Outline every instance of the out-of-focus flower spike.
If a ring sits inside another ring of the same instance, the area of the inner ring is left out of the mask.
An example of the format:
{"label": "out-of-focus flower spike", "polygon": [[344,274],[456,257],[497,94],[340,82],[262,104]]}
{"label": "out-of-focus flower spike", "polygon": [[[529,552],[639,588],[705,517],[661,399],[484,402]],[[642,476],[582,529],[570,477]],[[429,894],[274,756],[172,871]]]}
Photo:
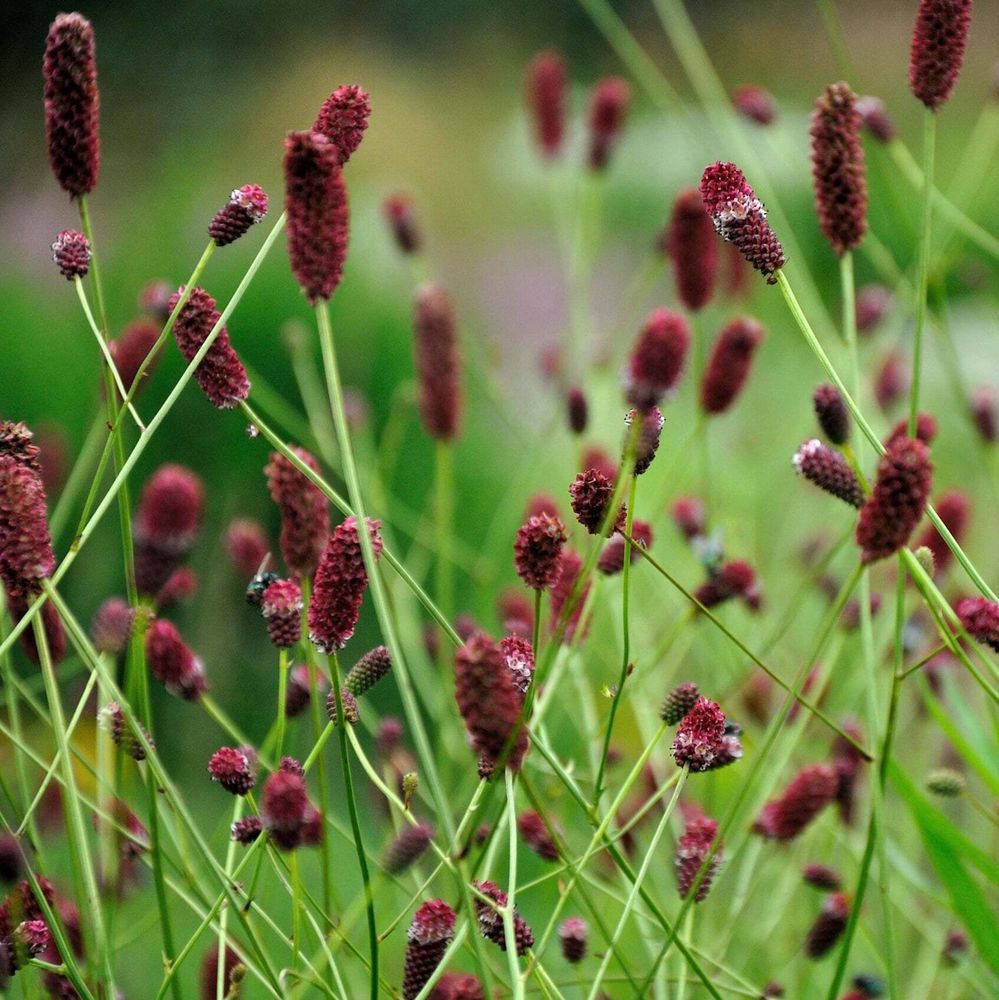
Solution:
{"label": "out-of-focus flower spike", "polygon": [[734,107],[743,117],[760,125],[771,125],[776,118],[777,112],[776,102],[772,94],[762,86],[751,84],[738,86],[732,93],[732,102]]}
{"label": "out-of-focus flower spike", "polygon": [[565,131],[567,74],[565,61],[559,52],[548,50],[539,53],[532,59],[525,76],[525,98],[532,121],[535,138],[542,155],[549,159],[557,157],[561,151]]}
{"label": "out-of-focus flower spike", "polygon": [[731,407],[742,390],[749,375],[755,353],[764,338],[764,328],[755,320],[749,317],[738,317],[727,325],[718,336],[707,364],[700,389],[700,404],[705,413],[716,415],[726,411]]}
{"label": "out-of-focus flower spike", "polygon": [[589,107],[588,167],[596,172],[606,169],[612,152],[619,140],[631,101],[631,85],[620,77],[609,77],[597,82],[591,93]]}
{"label": "out-of-focus flower spike", "polygon": [[915,97],[931,110],[936,111],[948,100],[956,84],[963,60],[971,20],[972,0],[920,0],[912,39],[909,74],[910,86]]}
{"label": "out-of-focus flower spike", "polygon": [[712,222],[706,212],[700,192],[694,188],[686,188],[676,198],[665,242],[666,249],[672,259],[678,297],[687,310],[696,312],[708,304],[714,291],[719,259],[719,246]]}
{"label": "out-of-focus flower spike", "polygon": [[423,242],[421,233],[417,223],[411,199],[405,195],[398,194],[385,198],[382,207],[383,215],[388,223],[396,243],[401,252],[408,255],[421,252]]}
{"label": "out-of-focus flower spike", "polygon": [[461,409],[460,364],[455,312],[449,296],[440,286],[430,283],[418,288],[414,300],[414,345],[419,386],[420,413],[427,432],[436,439],[448,442],[456,437],[459,429]]}
{"label": "out-of-focus flower spike", "polygon": [[342,167],[359,146],[368,127],[371,110],[369,94],[358,85],[341,85],[330,94],[321,107],[313,126],[313,132],[321,134],[332,143],[337,152],[339,163]]}

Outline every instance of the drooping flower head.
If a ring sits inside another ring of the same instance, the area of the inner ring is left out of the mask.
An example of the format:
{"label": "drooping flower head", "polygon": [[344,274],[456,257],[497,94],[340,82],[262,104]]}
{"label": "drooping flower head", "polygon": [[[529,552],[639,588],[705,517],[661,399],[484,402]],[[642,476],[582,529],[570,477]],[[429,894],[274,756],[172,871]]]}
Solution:
{"label": "drooping flower head", "polygon": [[407,255],[418,253],[422,248],[422,236],[416,221],[412,200],[405,195],[398,194],[387,197],[383,202],[382,209],[400,251]]}
{"label": "drooping flower head", "polygon": [[565,128],[567,77],[565,62],[560,53],[550,50],[538,53],[530,63],[525,78],[525,98],[531,118],[536,141],[543,155],[550,159],[556,157],[561,149]]}
{"label": "drooping flower head", "polygon": [[658,404],[666,394],[677,386],[682,375],[691,337],[688,324],[680,314],[665,309],[657,309],[651,313],[641,331],[632,351],[624,377],[624,384],[628,402],[639,409],[647,410]]}
{"label": "drooping flower head", "polygon": [[[309,637],[322,652],[329,653],[342,649],[352,636],[356,627],[364,594],[368,583],[356,519],[352,515],[339,525],[330,536],[315,576],[313,596],[308,611]],[[367,527],[375,556],[381,552],[382,544],[379,532],[380,522],[367,518]]]}
{"label": "drooping flower head", "polygon": [[347,249],[349,218],[346,190],[341,172],[340,152],[337,146],[323,135],[315,132],[291,132],[285,141],[285,204],[290,262],[293,274],[312,305],[319,299],[329,299],[340,282]]}
{"label": "drooping flower head", "polygon": [[517,573],[527,586],[536,590],[550,589],[557,581],[561,569],[560,554],[567,539],[565,527],[557,515],[543,513],[530,517],[518,530],[514,544],[514,560]]}
{"label": "drooping flower head", "polygon": [[612,152],[619,139],[631,100],[631,85],[620,77],[608,77],[597,82],[590,95],[588,126],[589,130],[588,149],[588,164],[591,170],[600,171],[607,167]]}
{"label": "drooping flower head", "polygon": [[453,909],[443,900],[435,899],[424,903],[417,909],[407,932],[407,949],[405,959],[402,992],[404,1000],[413,1000],[421,991],[436,970],[454,936],[454,929],[457,917]]}
{"label": "drooping flower head", "polygon": [[221,247],[233,243],[247,232],[251,226],[261,221],[268,211],[268,195],[256,184],[248,184],[234,189],[225,205],[218,211],[209,224],[208,233],[217,246]]}
{"label": "drooping flower head", "polygon": [[760,125],[768,125],[773,123],[777,113],[776,102],[772,94],[760,85],[746,84],[736,88],[732,95],[733,106],[743,117]]}
{"label": "drooping flower head", "polygon": [[696,312],[708,304],[714,290],[719,260],[718,243],[712,222],[706,213],[700,192],[693,187],[681,191],[675,201],[666,239],[666,249],[672,259],[678,298],[687,309]]}
{"label": "drooping flower head", "polygon": [[824,491],[843,500],[855,508],[860,508],[864,502],[864,493],[851,466],[841,454],[825,445],[817,439],[811,439],[803,444],[792,458],[793,465],[798,473]]}
{"label": "drooping flower head", "polygon": [[441,286],[432,283],[423,285],[417,290],[414,300],[414,348],[419,387],[419,401],[421,417],[428,433],[437,440],[452,441],[458,433],[461,411],[460,363],[455,312],[450,298]]}
{"label": "drooping flower head", "polygon": [[[273,452],[265,469],[270,495],[280,509],[282,525],[279,541],[283,559],[290,572],[299,577],[311,577],[317,567],[329,534],[329,504],[323,492],[308,479],[282,454]],[[319,464],[313,455],[304,449],[296,447],[291,449],[302,462],[314,471],[319,473]]]}
{"label": "drooping flower head", "polygon": [[100,165],[99,106],[94,33],[91,23],[79,13],[60,13],[49,28],[43,61],[44,101],[49,160],[54,176],[62,188],[74,197],[89,193],[96,187]]}
{"label": "drooping flower head", "polygon": [[972,0],[920,0],[912,41],[909,74],[910,86],[915,97],[934,112],[948,100],[956,84],[962,63],[971,20]]}
{"label": "drooping flower head", "polygon": [[[498,945],[503,951],[507,951],[507,945],[503,918],[497,909],[478,898],[474,899],[479,931],[487,939]],[[514,942],[516,954],[521,957],[534,943],[533,931],[515,909],[513,918],[514,930]],[[477,881],[472,884],[480,892],[492,900],[496,907],[506,907],[509,900],[508,894],[491,881]]]}
{"label": "drooping flower head", "polygon": [[139,722],[128,720],[118,702],[111,701],[101,709],[98,715],[98,722],[109,734],[114,744],[124,753],[135,761],[143,761],[146,756],[145,748],[137,733],[139,729],[150,747],[156,744]]}
{"label": "drooping flower head", "polygon": [[371,112],[369,94],[358,85],[341,85],[330,94],[321,107],[313,126],[313,132],[323,135],[336,149],[340,166],[344,165],[359,146],[366,130]]}
{"label": "drooping flower head", "polygon": [[721,332],[716,341],[706,367],[700,389],[700,404],[705,413],[715,415],[724,412],[731,407],[740,393],[749,375],[754,355],[764,337],[763,327],[755,320],[749,317],[738,317],[730,322]]}
{"label": "drooping flower head", "polygon": [[880,460],[872,493],[861,509],[856,531],[856,540],[861,549],[861,560],[866,564],[889,556],[904,546],[924,513],[931,487],[933,467],[929,459],[929,450],[921,440],[900,437],[888,443],[886,453]]}
{"label": "drooping flower head", "polygon": [[758,833],[766,838],[789,841],[797,837],[836,796],[838,785],[838,776],[835,768],[828,764],[808,765],[798,773],[781,796],[768,802],[763,808],[753,828]]}
{"label": "drooping flower head", "polygon": [[53,260],[56,264],[60,273],[66,278],[71,281],[76,278],[82,278],[87,275],[92,254],[90,243],[84,234],[75,230],[62,230],[51,245]]}
{"label": "drooping flower head", "polygon": [[151,674],[164,685],[168,693],[188,701],[197,701],[208,688],[202,664],[187,645],[174,625],[166,619],[158,619],[151,624],[146,634],[146,659]]}
{"label": "drooping flower head", "polygon": [[764,275],[771,284],[776,282],[775,274],[785,263],[783,248],[769,224],[765,207],[757,197],[740,169],[733,163],[717,162],[704,170],[700,185],[700,189],[704,205],[719,235],[736,246],[747,261]]}
{"label": "drooping flower head", "polygon": [[282,762],[282,767],[270,775],[264,784],[260,801],[260,813],[264,828],[278,847],[284,851],[298,846],[301,832],[309,806],[305,779],[299,771],[291,767],[284,767]]}
{"label": "drooping flower head", "polygon": [[[674,861],[680,899],[685,899],[693,892],[694,883],[710,852],[716,838],[718,826],[716,820],[703,816],[695,816],[686,823],[685,831],[678,841]],[[712,880],[722,861],[721,844],[715,848],[710,861],[694,895],[694,902],[702,902],[706,897],[710,889]]]}
{"label": "drooping flower head", "polygon": [[[194,377],[214,407],[221,409],[232,409],[249,395],[250,384],[244,367],[232,345],[227,329],[223,325],[196,369]],[[196,286],[177,317],[172,331],[175,340],[186,362],[191,362],[221,318],[214,298],[202,288]],[[170,299],[168,307],[172,313],[185,289],[180,288]]]}

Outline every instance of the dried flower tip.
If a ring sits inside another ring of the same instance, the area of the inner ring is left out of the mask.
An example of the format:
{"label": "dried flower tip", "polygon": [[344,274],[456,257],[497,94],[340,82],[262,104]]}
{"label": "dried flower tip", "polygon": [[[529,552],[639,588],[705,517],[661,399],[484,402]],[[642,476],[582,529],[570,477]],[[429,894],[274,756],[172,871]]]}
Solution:
{"label": "dried flower tip", "polygon": [[407,825],[388,846],[382,858],[382,867],[391,874],[398,874],[405,871],[413,865],[428,848],[434,835],[434,829],[431,825],[422,822],[414,825]]}
{"label": "dried flower tip", "polygon": [[329,95],[321,107],[313,126],[313,132],[323,135],[335,147],[341,168],[361,144],[371,112],[369,94],[357,85],[341,85]]}
{"label": "dried flower tip", "polygon": [[897,131],[894,121],[889,114],[883,101],[876,97],[870,96],[864,96],[857,100],[856,109],[860,116],[862,125],[873,138],[883,143],[889,143],[895,136]]}
{"label": "dried flower tip", "polygon": [[676,725],[688,714],[700,698],[700,692],[697,684],[692,682],[686,682],[677,686],[667,694],[660,712],[660,718],[669,725]]}
{"label": "dried flower tip", "polygon": [[637,416],[641,421],[640,427],[635,445],[634,464],[634,472],[636,476],[644,474],[650,466],[657,452],[664,423],[664,418],[658,406],[654,406],[640,415],[638,410],[632,410],[626,415],[625,422],[630,429]]}
{"label": "dried flower tip", "polygon": [[867,189],[864,156],[860,138],[861,117],[856,107],[857,98],[847,83],[839,82],[828,86],[817,102],[811,121],[812,168],[816,209],[822,233],[838,257],[860,246],[867,229]]}
{"label": "dried flower tip", "polygon": [[620,136],[631,100],[631,88],[629,82],[617,77],[609,77],[597,82],[590,95],[588,126],[589,130],[588,157],[589,168],[595,172],[607,168],[611,153]]}
{"label": "dried flower tip", "polygon": [[402,990],[403,1000],[413,1000],[421,991],[436,970],[453,938],[456,915],[453,909],[442,900],[436,899],[424,903],[417,909],[407,932],[407,949],[405,958]]}
{"label": "dried flower tip", "polygon": [[582,961],[586,954],[589,931],[587,922],[579,917],[571,917],[563,921],[558,930],[563,957],[572,964],[576,964]]}
{"label": "dried flower tip", "polygon": [[[929,446],[937,436],[938,426],[936,418],[925,412],[918,412],[916,422],[915,438]],[[902,418],[895,424],[884,442],[886,449],[893,443],[908,436],[908,418]]]}
{"label": "dried flower tip", "polygon": [[[282,525],[279,541],[283,560],[291,573],[298,577],[311,577],[319,563],[329,536],[329,506],[325,495],[281,453],[273,452],[265,469],[270,495],[280,509]],[[314,456],[304,449],[296,447],[291,450],[307,466],[318,474],[320,466]]]}
{"label": "dried flower tip", "polygon": [[695,312],[705,307],[710,300],[715,287],[718,265],[718,243],[712,222],[706,212],[700,192],[694,188],[686,188],[677,195],[665,240],[665,248],[672,260],[678,298],[688,310]]}
{"label": "dried flower tip", "polygon": [[230,522],[225,534],[225,548],[234,568],[241,579],[250,580],[254,576],[269,554],[270,547],[263,528],[258,521],[247,518],[237,518]]}
{"label": "dried flower tip", "polygon": [[[624,566],[625,552],[628,544],[623,536],[618,534],[612,537],[605,545],[600,554],[597,565],[597,570],[606,575],[614,575],[621,572]],[[641,556],[638,549],[650,549],[653,539],[652,527],[648,523],[635,519],[632,524],[631,538],[633,543],[630,547],[630,562],[634,564],[640,560]]]}
{"label": "dried flower tip", "polygon": [[61,13],[53,21],[48,32],[43,60],[44,102],[49,161],[53,173],[60,186],[74,198],[95,189],[100,169],[99,107],[94,34],[91,23],[79,13]]}
{"label": "dried flower tip", "polygon": [[12,595],[25,595],[37,592],[40,588],[40,581],[52,574],[56,564],[48,526],[45,492],[39,473],[29,464],[22,464],[12,453],[0,454],[0,578]]}
{"label": "dried flower tip", "polygon": [[804,443],[792,457],[792,462],[797,472],[821,489],[843,500],[855,508],[860,508],[864,502],[864,495],[853,469],[842,455],[825,445],[816,438]]}
{"label": "dried flower tip", "polygon": [[[218,331],[217,335],[195,371],[195,378],[213,406],[219,409],[231,409],[248,397],[250,386],[246,371],[232,345],[227,329],[223,326]],[[202,288],[195,287],[176,319],[173,328],[173,336],[186,362],[190,363],[211,333],[218,325],[221,318],[214,298]],[[168,304],[172,313],[184,291],[182,286],[171,298]]]}
{"label": "dried flower tip", "polygon": [[751,265],[762,273],[770,284],[777,282],[774,273],[784,266],[785,260],[783,249],[767,220],[766,209],[757,197],[740,169],[732,163],[717,162],[704,170],[700,185],[700,189],[705,208],[720,236],[734,245]]}
{"label": "dried flower tip", "polygon": [[252,816],[239,819],[230,826],[230,837],[233,841],[245,845],[251,844],[263,833],[263,823],[260,817]]}
{"label": "dried flower tip", "polygon": [[301,633],[301,617],[303,606],[302,591],[298,584],[291,580],[277,580],[270,583],[262,593],[260,607],[267,626],[268,635],[272,644],[279,648],[286,649],[294,646],[298,643]]}
{"label": "dried flower tip", "polygon": [[284,174],[289,254],[292,271],[310,303],[330,298],[340,282],[347,249],[349,218],[346,190],[340,169],[340,151],[335,144],[319,133],[291,132],[285,141]]}
{"label": "dried flower tip", "polygon": [[565,130],[567,74],[564,58],[558,52],[550,50],[538,53],[530,63],[525,78],[525,98],[532,121],[535,137],[542,154],[549,159],[557,156],[561,149]]}
{"label": "dried flower tip", "polygon": [[997,409],[995,392],[991,386],[980,386],[973,393],[970,405],[971,415],[977,429],[983,441],[990,445],[995,442],[999,433],[999,415]]}
{"label": "dried flower tip", "polygon": [[540,814],[532,810],[521,814],[518,818],[518,829],[521,837],[528,848],[544,860],[557,861],[560,856],[559,851]]}
{"label": "dried flower tip", "polygon": [[682,719],[671,747],[674,758],[678,766],[689,765],[691,771],[706,771],[715,766],[717,758],[722,754],[725,731],[725,717],[717,703],[700,697]]}
{"label": "dried flower tip", "polygon": [[775,119],[777,111],[776,102],[772,94],[763,87],[752,84],[746,84],[736,88],[732,95],[732,103],[736,110],[747,119],[761,125],[771,125]]}
{"label": "dried flower tip", "polygon": [[196,701],[208,689],[202,664],[184,642],[175,626],[165,619],[157,619],[149,628],[146,634],[146,658],[151,675],[161,682],[169,693],[189,701]]}
{"label": "dried flower tip", "polygon": [[990,647],[999,652],[999,603],[980,597],[972,597],[961,600],[957,607],[957,614],[963,627],[973,639]]}
{"label": "dried flower tip", "polygon": [[217,246],[221,247],[233,243],[247,232],[251,226],[262,220],[268,210],[268,197],[261,187],[253,183],[232,190],[228,201],[217,213],[209,224],[208,233]]}
{"label": "dried flower tip", "polygon": [[[712,849],[716,838],[718,825],[715,820],[707,817],[699,816],[687,822],[685,831],[678,841],[674,860],[679,894],[682,899],[686,899],[693,890],[694,884]],[[721,843],[718,843],[697,888],[694,898],[695,903],[703,901],[708,894],[712,881],[722,861]]]}
{"label": "dried flower tip", "polygon": [[808,957],[814,959],[820,958],[832,949],[845,930],[849,919],[849,907],[844,893],[838,892],[827,897],[823,904],[822,910],[810,929],[806,938],[805,950]]}
{"label": "dried flower tip", "polygon": [[664,309],[657,309],[651,313],[641,331],[633,349],[624,378],[626,394],[629,403],[641,410],[648,410],[659,403],[665,395],[677,386],[683,373],[691,337],[689,327],[685,319],[677,313]]}
{"label": "dried flower tip", "polygon": [[527,726],[518,725],[522,702],[521,694],[501,648],[484,633],[476,631],[455,654],[455,697],[474,750],[494,764],[500,760],[510,742],[507,764],[514,771],[519,769],[527,748]]}
{"label": "dried flower tip", "polygon": [[588,407],[586,395],[580,387],[574,386],[567,391],[565,400],[569,429],[574,435],[580,435],[585,432],[588,420]]}
{"label": "dried flower tip", "polygon": [[929,451],[921,441],[902,437],[888,444],[886,453],[880,460],[872,494],[861,508],[856,533],[856,540],[861,549],[862,562],[868,564],[892,554],[905,545],[924,512],[931,487],[933,468],[929,460]]}
{"label": "dried flower tip", "polygon": [[[472,884],[478,891],[492,900],[496,907],[491,906],[479,898],[475,898],[476,913],[480,931],[485,938],[498,945],[503,951],[507,951],[507,945],[503,918],[498,909],[508,906],[508,895],[491,881],[476,881]],[[515,909],[513,916],[514,928],[514,941],[516,954],[521,957],[534,943],[534,935],[530,928]]]}
{"label": "dried flower tip", "polygon": [[414,348],[419,387],[419,401],[421,417],[428,434],[438,440],[451,441],[458,435],[462,401],[456,317],[450,296],[439,286],[430,282],[417,289],[414,300]]}
{"label": "dried flower tip", "polygon": [[391,656],[387,647],[380,645],[369,651],[357,661],[348,673],[345,679],[344,686],[352,694],[359,697],[367,692],[379,681],[388,674],[391,668]]}
{"label": "dried flower tip", "polygon": [[[581,525],[585,527],[590,534],[597,534],[601,532],[614,491],[614,482],[597,470],[591,469],[579,474],[569,488],[572,509]],[[623,529],[625,522],[625,509],[622,503],[616,517],[612,519],[608,527],[608,535]]]}
{"label": "dried flower tip", "polygon": [[836,796],[839,780],[835,767],[827,764],[817,764],[804,767],[794,778],[782,796],[767,803],[753,827],[754,831],[767,838],[788,841],[797,837]]}
{"label": "dried flower tip", "polygon": [[[355,696],[347,688],[341,688],[340,693],[340,699],[343,706],[344,715],[348,724],[355,725],[359,722],[359,710]],[[327,697],[326,705],[328,718],[335,726],[340,724],[335,690],[331,689]]]}
{"label": "dried flower tip", "polygon": [[222,747],[213,754],[208,765],[208,771],[213,781],[218,782],[222,788],[234,795],[244,796],[254,787],[255,778],[249,758],[242,750],[229,747]]}
{"label": "dried flower tip", "polygon": [[[127,326],[118,338],[110,342],[109,349],[122,383],[127,391],[131,389],[140,369],[159,339],[160,329],[157,324],[147,319],[138,319]],[[158,351],[149,361],[143,374],[144,380],[151,374],[160,355]]]}
{"label": "dried flower tip", "polygon": [[688,496],[676,498],[671,509],[671,515],[674,522],[688,541],[704,535],[706,528],[706,509],[703,502],[699,498]]}
{"label": "dried flower tip", "polygon": [[145,748],[136,733],[136,727],[139,727],[148,744],[154,747],[155,743],[146,731],[137,721],[133,722],[127,720],[121,707],[117,702],[111,701],[100,710],[98,718],[99,723],[109,734],[114,744],[128,756],[136,761],[143,761],[146,756]]}
{"label": "dried flower tip", "polygon": [[531,682],[535,667],[535,662],[531,643],[526,639],[513,635],[507,635],[500,642],[500,648],[508,669],[513,677],[515,685],[521,695],[526,694]]}
{"label": "dried flower tip", "polygon": [[933,770],[926,775],[925,782],[926,788],[934,794],[941,797],[952,798],[959,796],[964,790],[966,786],[966,779],[962,773],[952,768],[943,767]]}
{"label": "dried flower tip", "polygon": [[891,290],[881,284],[870,284],[862,287],[857,291],[855,312],[857,331],[862,334],[869,333],[881,323],[887,314],[892,304],[893,298]]}
{"label": "dried flower tip", "polygon": [[915,97],[934,112],[948,100],[957,81],[963,59],[971,18],[972,0],[920,0],[912,41],[909,74],[910,86]]}
{"label": "dried flower tip", "polygon": [[82,278],[87,275],[92,254],[89,241],[83,233],[75,230],[63,230],[58,235],[56,239],[51,245],[53,260],[56,264],[60,273],[66,278],[71,281],[76,278]]}
{"label": "dried flower tip", "polygon": [[411,199],[404,195],[399,194],[386,198],[382,206],[383,214],[388,223],[400,251],[407,255],[418,253],[422,250],[423,241],[421,232],[417,224]]}
{"label": "dried flower tip", "polygon": [[815,391],[813,395],[814,410],[820,427],[828,439],[835,445],[843,445],[848,441],[850,432],[850,414],[838,389],[830,384],[822,384]]}
{"label": "dried flower tip", "polygon": [[[352,515],[339,525],[330,536],[315,576],[314,591],[308,611],[309,637],[323,653],[331,653],[343,648],[352,636],[356,627],[363,598],[368,582],[356,520]],[[375,558],[381,552],[382,542],[379,532],[380,522],[368,518],[366,524]]]}
{"label": "dried flower tip", "polygon": [[764,336],[763,327],[754,319],[747,317],[739,317],[728,324],[718,336],[707,364],[700,389],[701,408],[708,414],[719,414],[729,409],[740,393],[749,375],[754,355]]}
{"label": "dried flower tip", "polygon": [[557,515],[542,513],[530,517],[518,530],[514,544],[514,561],[517,573],[527,586],[535,590],[550,589],[557,581],[561,570],[560,556],[567,538],[564,525]]}
{"label": "dried flower tip", "polygon": [[[935,505],[936,512],[947,529],[958,543],[962,541],[970,518],[971,510],[970,498],[960,490],[949,490],[939,497]],[[919,538],[916,544],[929,550],[935,570],[931,575],[944,572],[952,561],[953,553],[935,526],[930,524]]]}
{"label": "dried flower tip", "polygon": [[831,867],[818,863],[809,863],[802,871],[802,878],[809,885],[823,890],[832,891],[838,890],[841,886],[841,880],[839,874]]}

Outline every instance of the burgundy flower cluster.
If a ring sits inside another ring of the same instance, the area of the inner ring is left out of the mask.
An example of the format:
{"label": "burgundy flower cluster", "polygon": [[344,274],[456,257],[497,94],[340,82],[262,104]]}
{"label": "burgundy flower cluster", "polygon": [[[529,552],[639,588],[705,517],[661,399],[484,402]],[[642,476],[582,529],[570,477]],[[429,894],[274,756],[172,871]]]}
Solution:
{"label": "burgundy flower cluster", "polygon": [[[269,491],[281,514],[281,529],[279,541],[283,560],[289,571],[296,577],[311,578],[324,551],[329,534],[329,504],[323,492],[309,480],[282,454],[273,452],[264,471],[267,478]],[[303,448],[296,447],[291,450],[307,466],[318,474],[320,466],[314,456]]]}
{"label": "burgundy flower cluster", "polygon": [[280,850],[286,851],[305,846],[314,846],[322,841],[323,816],[309,801],[303,770],[299,762],[287,756],[281,762],[278,770],[272,773],[264,784],[260,801],[260,826],[252,822],[233,830],[233,838],[242,842],[252,842],[263,830]]}
{"label": "burgundy flower cluster", "polygon": [[682,718],[671,746],[673,756],[678,766],[688,765],[691,771],[701,772],[716,769],[730,764],[742,757],[742,748],[737,729],[728,724],[725,716],[717,703],[703,697],[699,697]]}
{"label": "burgundy flower cluster", "polygon": [[683,835],[678,840],[674,859],[679,895],[684,900],[694,891],[694,884],[710,853],[711,858],[697,887],[694,902],[702,902],[709,893],[712,881],[722,863],[722,850],[720,842],[716,845],[718,822],[706,816],[696,816],[687,822]]}

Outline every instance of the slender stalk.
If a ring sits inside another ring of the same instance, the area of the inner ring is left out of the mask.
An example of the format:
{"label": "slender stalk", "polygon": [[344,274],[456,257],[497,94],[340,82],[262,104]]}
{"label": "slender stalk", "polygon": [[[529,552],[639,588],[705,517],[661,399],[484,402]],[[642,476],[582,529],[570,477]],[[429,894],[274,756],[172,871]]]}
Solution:
{"label": "slender stalk", "polygon": [[[216,1000],[225,1000],[226,993],[225,958],[227,947],[228,919],[228,907],[222,909],[219,920],[218,949],[218,962],[216,984]],[[230,836],[228,842],[224,869],[227,876],[231,878],[234,866],[236,842]],[[244,797],[236,795],[234,804],[232,819],[233,826],[239,821],[243,813]],[[219,898],[224,900],[224,894]]]}
{"label": "slender stalk", "polygon": [[275,756],[279,761],[283,752],[287,718],[286,710],[287,698],[287,684],[290,665],[288,650],[282,647],[279,652],[279,668],[277,714],[277,733],[275,739]]}
{"label": "slender stalk", "polygon": [[[451,442],[437,440],[435,448],[436,472],[436,492],[435,515],[438,544],[435,576],[437,587],[437,603],[444,617],[451,618],[454,614],[454,587],[452,562],[449,557],[450,539],[454,517],[454,477],[453,450]],[[446,647],[441,646],[441,656],[447,661]],[[446,662],[441,665],[446,667]]]}
{"label": "slender stalk", "polygon": [[911,437],[915,436],[917,423],[922,371],[922,347],[927,308],[927,290],[930,265],[934,162],[935,153],[936,113],[927,107],[924,111],[923,160],[923,197],[914,316],[913,363],[910,396],[908,431]]}
{"label": "slender stalk", "polygon": [[101,267],[97,244],[90,216],[88,195],[84,194],[78,198],[78,206],[81,223],[81,228],[90,245],[90,257],[89,266],[93,281],[101,324],[101,328],[106,332],[109,328],[101,275]]}
{"label": "slender stalk", "polygon": [[[292,942],[292,969],[294,970],[299,964],[301,952],[301,916],[303,911],[302,888],[299,870],[298,852],[294,850],[289,853],[289,863],[292,891],[292,923],[293,927]],[[372,968],[372,979],[376,991],[377,988],[377,963],[373,963]]]}
{"label": "slender stalk", "polygon": [[516,805],[512,771],[508,767],[504,772],[506,796],[508,827],[509,859],[507,903],[503,910],[503,919],[505,943],[510,975],[511,993],[513,1000],[524,1000],[524,982],[520,974],[514,922],[517,875],[518,847],[518,836],[516,814]]}

